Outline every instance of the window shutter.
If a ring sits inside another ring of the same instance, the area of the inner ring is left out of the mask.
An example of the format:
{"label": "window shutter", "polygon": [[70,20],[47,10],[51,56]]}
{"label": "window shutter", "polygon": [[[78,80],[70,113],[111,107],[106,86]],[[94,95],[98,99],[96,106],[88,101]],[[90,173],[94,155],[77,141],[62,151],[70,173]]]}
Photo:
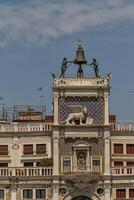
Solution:
{"label": "window shutter", "polygon": [[37,144],[36,147],[36,154],[46,154],[46,144]]}
{"label": "window shutter", "polygon": [[24,155],[33,154],[33,145],[24,145]]}
{"label": "window shutter", "polygon": [[129,198],[134,198],[134,188],[130,189],[129,190]]}
{"label": "window shutter", "polygon": [[114,153],[121,154],[123,154],[123,144],[114,144]]}
{"label": "window shutter", "polygon": [[8,145],[0,145],[0,155],[8,155]]}
{"label": "window shutter", "polygon": [[127,144],[127,154],[134,154],[134,144]]}
{"label": "window shutter", "polygon": [[114,161],[114,166],[118,166],[116,167],[120,166],[118,167],[123,166],[123,162],[121,161]]}
{"label": "window shutter", "polygon": [[126,198],[126,190],[124,189],[117,189],[116,192],[116,198]]}

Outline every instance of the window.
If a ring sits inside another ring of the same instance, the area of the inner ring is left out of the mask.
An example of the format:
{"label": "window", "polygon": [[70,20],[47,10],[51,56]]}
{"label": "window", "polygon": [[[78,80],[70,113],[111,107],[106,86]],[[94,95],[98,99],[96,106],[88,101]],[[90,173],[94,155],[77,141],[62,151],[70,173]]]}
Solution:
{"label": "window", "polygon": [[71,172],[71,158],[69,157],[63,157],[63,172],[66,173]]}
{"label": "window", "polygon": [[41,167],[41,163],[40,162],[36,162],[36,166]]}
{"label": "window", "polygon": [[100,166],[100,160],[96,159],[97,160],[93,160],[93,166]]}
{"label": "window", "polygon": [[44,189],[37,189],[36,192],[36,198],[39,199],[46,198],[46,190]]}
{"label": "window", "polygon": [[24,145],[23,147],[23,151],[24,155],[28,155],[33,154],[33,145]]}
{"label": "window", "polygon": [[134,144],[127,144],[126,148],[127,147],[126,149],[127,153],[128,154],[134,154]]}
{"label": "window", "polygon": [[36,154],[46,154],[46,144],[37,144],[36,147]]}
{"label": "window", "polygon": [[0,145],[0,155],[8,155],[8,145]]}
{"label": "window", "polygon": [[128,162],[127,161],[126,165],[132,167],[130,166],[134,166],[134,162],[130,162],[132,161]]}
{"label": "window", "polygon": [[123,154],[123,144],[114,144],[114,153],[121,154]]}
{"label": "window", "polygon": [[8,163],[0,163],[0,167],[8,167]]}
{"label": "window", "polygon": [[129,198],[134,198],[134,188],[130,189],[129,190]]}
{"label": "window", "polygon": [[126,190],[124,189],[116,189],[116,198],[120,198],[118,199],[122,198],[126,198]]}
{"label": "window", "polygon": [[114,161],[114,166],[118,166],[116,167],[120,166],[118,167],[123,166],[123,162],[119,161]]}
{"label": "window", "polygon": [[0,199],[4,199],[4,190],[2,189],[0,189]]}
{"label": "window", "polygon": [[24,189],[23,192],[23,199],[32,199],[33,197],[33,190],[31,189]]}
{"label": "window", "polygon": [[24,162],[24,167],[32,167],[33,166],[33,162]]}

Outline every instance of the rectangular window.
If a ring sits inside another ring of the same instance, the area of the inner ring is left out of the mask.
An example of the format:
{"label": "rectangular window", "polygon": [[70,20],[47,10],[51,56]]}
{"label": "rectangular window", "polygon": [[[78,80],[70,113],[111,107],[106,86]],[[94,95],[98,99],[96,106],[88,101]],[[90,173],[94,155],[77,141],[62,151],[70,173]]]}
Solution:
{"label": "rectangular window", "polygon": [[23,147],[23,151],[24,155],[28,155],[33,154],[33,145],[24,145]]}
{"label": "rectangular window", "polygon": [[46,144],[37,144],[36,147],[36,154],[46,154]]}
{"label": "rectangular window", "polygon": [[0,199],[4,199],[4,190],[2,189],[0,189]]}
{"label": "rectangular window", "polygon": [[119,154],[123,154],[123,144],[114,144],[114,153]]}
{"label": "rectangular window", "polygon": [[33,190],[31,189],[24,189],[23,192],[23,199],[32,199],[33,197]]}
{"label": "rectangular window", "polygon": [[41,163],[40,162],[36,162],[36,166],[41,167]]}
{"label": "rectangular window", "polygon": [[63,157],[63,172],[66,173],[71,172],[71,157]]}
{"label": "rectangular window", "polygon": [[126,147],[127,154],[134,154],[134,144],[127,144]]}
{"label": "rectangular window", "polygon": [[8,155],[8,145],[0,145],[0,155]]}
{"label": "rectangular window", "polygon": [[128,162],[127,161],[126,165],[131,167],[132,166],[133,167],[134,166],[134,162],[130,162],[132,161]]}
{"label": "rectangular window", "polygon": [[33,167],[33,162],[24,162],[24,167]]}
{"label": "rectangular window", "polygon": [[36,192],[36,198],[39,199],[46,198],[46,190],[44,189],[37,189]]}
{"label": "rectangular window", "polygon": [[118,166],[116,167],[120,166],[118,167],[123,166],[123,162],[121,161],[114,161],[114,166]]}
{"label": "rectangular window", "polygon": [[93,166],[100,166],[100,160],[96,159],[97,160],[93,160]]}
{"label": "rectangular window", "polygon": [[134,188],[130,189],[129,190],[129,198],[134,198]]}
{"label": "rectangular window", "polygon": [[0,163],[0,167],[8,167],[8,163]]}
{"label": "rectangular window", "polygon": [[118,199],[122,198],[126,198],[126,190],[124,189],[116,189],[116,198]]}

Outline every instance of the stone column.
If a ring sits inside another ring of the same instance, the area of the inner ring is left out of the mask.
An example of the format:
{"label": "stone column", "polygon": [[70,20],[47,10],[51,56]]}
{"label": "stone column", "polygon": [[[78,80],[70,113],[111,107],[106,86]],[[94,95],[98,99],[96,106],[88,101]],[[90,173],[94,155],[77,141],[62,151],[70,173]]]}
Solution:
{"label": "stone column", "polygon": [[90,171],[90,158],[89,149],[87,149],[87,153],[86,160],[87,171]]}
{"label": "stone column", "polygon": [[104,199],[106,200],[110,200],[110,186],[106,186],[104,190]]}
{"label": "stone column", "polygon": [[105,131],[104,134],[104,157],[105,161],[104,166],[104,175],[110,175],[110,167],[111,169],[110,162],[110,132],[109,131]]}
{"label": "stone column", "polygon": [[109,100],[108,95],[110,94],[106,93],[104,95],[104,125],[109,125]]}
{"label": "stone column", "polygon": [[58,200],[59,198],[59,184],[58,186],[57,184],[53,186],[53,200]]}
{"label": "stone column", "polygon": [[76,149],[74,147],[73,151],[74,155],[73,153],[73,170],[76,171],[77,171],[77,158]]}

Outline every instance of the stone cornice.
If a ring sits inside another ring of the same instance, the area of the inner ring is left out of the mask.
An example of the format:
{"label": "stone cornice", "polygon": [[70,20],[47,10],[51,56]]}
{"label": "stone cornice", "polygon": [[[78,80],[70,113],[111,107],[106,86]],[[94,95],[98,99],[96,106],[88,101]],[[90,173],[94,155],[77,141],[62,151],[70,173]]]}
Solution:
{"label": "stone cornice", "polygon": [[0,137],[5,137],[3,138],[8,137],[25,137],[40,136],[51,136],[52,134],[52,132],[50,131],[42,131],[40,132],[36,131],[38,132],[34,132],[30,131],[32,132],[0,132]]}

